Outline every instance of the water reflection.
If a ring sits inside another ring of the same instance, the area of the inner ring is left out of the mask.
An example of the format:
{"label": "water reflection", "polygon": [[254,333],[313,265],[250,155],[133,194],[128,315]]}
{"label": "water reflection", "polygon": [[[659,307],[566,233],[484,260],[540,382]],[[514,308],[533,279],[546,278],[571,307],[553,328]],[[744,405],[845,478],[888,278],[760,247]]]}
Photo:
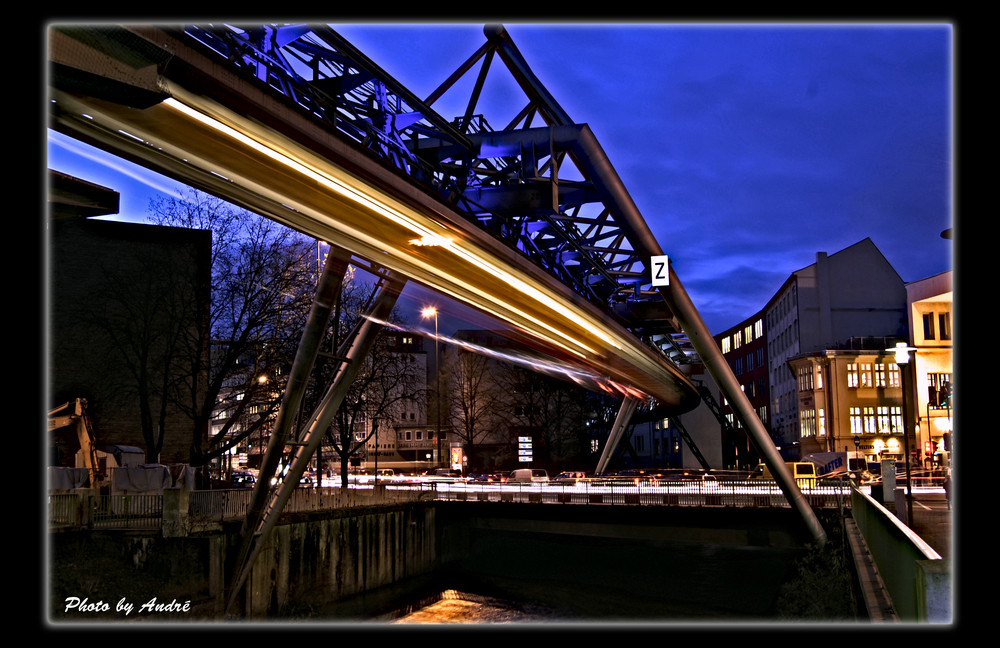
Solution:
{"label": "water reflection", "polygon": [[446,590],[440,594],[438,600],[433,601],[394,620],[393,624],[473,624],[537,622],[552,618],[550,613],[541,609],[530,608],[498,599],[451,590]]}

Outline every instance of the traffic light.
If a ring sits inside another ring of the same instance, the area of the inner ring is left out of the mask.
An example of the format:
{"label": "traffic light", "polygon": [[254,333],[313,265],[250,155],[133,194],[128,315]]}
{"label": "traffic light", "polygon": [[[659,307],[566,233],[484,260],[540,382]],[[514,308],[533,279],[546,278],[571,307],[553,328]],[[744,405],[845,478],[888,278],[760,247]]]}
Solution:
{"label": "traffic light", "polygon": [[952,389],[950,381],[945,381],[942,385],[941,389],[939,393],[940,394],[939,407],[950,407],[952,393]]}

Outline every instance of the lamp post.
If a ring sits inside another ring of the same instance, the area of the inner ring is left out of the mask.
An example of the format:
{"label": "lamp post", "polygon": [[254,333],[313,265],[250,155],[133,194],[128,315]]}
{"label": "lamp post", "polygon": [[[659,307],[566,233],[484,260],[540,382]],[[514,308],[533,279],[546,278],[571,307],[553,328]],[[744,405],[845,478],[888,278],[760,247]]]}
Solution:
{"label": "lamp post", "polygon": [[433,316],[435,325],[434,346],[435,344],[435,377],[436,423],[437,431],[436,433],[437,457],[439,463],[442,456],[441,421],[440,376],[439,355],[438,328],[438,312],[436,308],[432,307],[427,307],[421,312],[424,318]]}
{"label": "lamp post", "polygon": [[900,370],[902,397],[902,409],[904,452],[906,471],[906,501],[907,525],[912,527],[913,521],[912,515],[911,462],[908,431],[909,409],[908,405],[910,384],[909,353],[917,348],[910,347],[904,342],[899,342],[892,348],[885,350],[894,353],[894,360]]}

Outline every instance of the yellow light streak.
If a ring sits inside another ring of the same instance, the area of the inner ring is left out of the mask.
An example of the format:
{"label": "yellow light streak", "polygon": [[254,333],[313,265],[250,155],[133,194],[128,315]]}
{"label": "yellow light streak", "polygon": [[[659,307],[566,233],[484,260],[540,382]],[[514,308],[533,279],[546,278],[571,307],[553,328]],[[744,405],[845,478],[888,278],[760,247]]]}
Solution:
{"label": "yellow light streak", "polygon": [[[622,350],[620,345],[594,323],[588,321],[537,288],[497,266],[475,252],[461,246],[453,240],[434,231],[412,217],[372,196],[357,189],[349,184],[312,167],[257,140],[243,132],[174,98],[167,98],[164,103],[174,109],[275,161],[301,174],[368,209],[408,229],[419,237],[409,242],[418,245],[433,245],[449,251],[459,258],[487,272],[561,316],[570,320],[585,330],[596,335],[611,347]],[[566,333],[538,320],[499,300],[494,300],[506,308],[517,313],[590,353],[597,353],[594,349]]]}

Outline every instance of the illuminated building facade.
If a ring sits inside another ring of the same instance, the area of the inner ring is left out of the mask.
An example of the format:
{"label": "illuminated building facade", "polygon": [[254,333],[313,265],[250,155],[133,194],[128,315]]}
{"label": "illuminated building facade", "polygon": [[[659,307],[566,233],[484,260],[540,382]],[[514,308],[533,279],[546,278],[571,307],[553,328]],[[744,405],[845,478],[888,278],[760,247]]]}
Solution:
{"label": "illuminated building facade", "polygon": [[952,396],[954,388],[953,373],[953,325],[952,270],[906,284],[911,343],[917,350],[914,355],[915,398],[918,441],[917,445],[923,465],[947,465],[952,443],[954,403]]}
{"label": "illuminated building facade", "polygon": [[[799,379],[790,361],[802,355],[849,347],[852,339],[873,338],[905,341],[907,332],[906,287],[901,278],[870,239],[866,238],[834,254],[817,253],[816,262],[792,273],[758,314],[721,334],[716,339],[783,457],[787,460],[797,460],[805,451],[799,444],[804,436],[812,446],[814,423],[809,423],[803,435]],[[724,416],[732,420],[732,410],[722,401],[720,407]],[[766,364],[766,380],[754,372],[761,371],[759,354]],[[748,359],[748,344],[755,345],[752,360]],[[754,339],[748,341],[748,330]]]}

